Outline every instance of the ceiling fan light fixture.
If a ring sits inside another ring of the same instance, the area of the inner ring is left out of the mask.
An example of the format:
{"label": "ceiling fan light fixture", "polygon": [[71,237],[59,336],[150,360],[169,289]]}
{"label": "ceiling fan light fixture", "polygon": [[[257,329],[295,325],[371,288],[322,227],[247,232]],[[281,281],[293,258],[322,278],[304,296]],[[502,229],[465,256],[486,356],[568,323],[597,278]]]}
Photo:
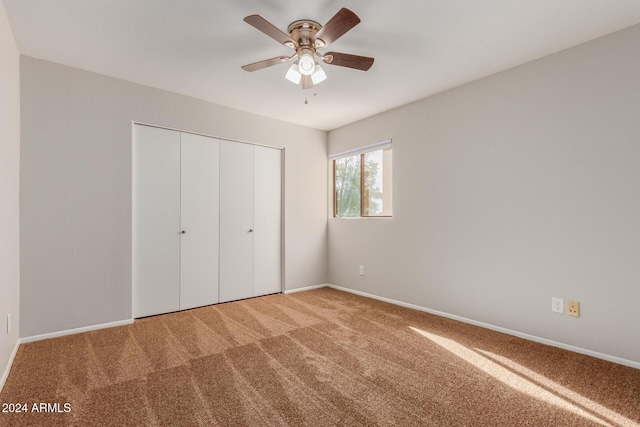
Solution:
{"label": "ceiling fan light fixture", "polygon": [[290,61],[296,61],[288,70],[285,76],[288,80],[297,85],[301,84],[303,90],[311,89],[316,85],[326,80],[327,76],[316,57],[321,58],[324,63],[336,66],[366,71],[373,65],[374,58],[336,52],[328,52],[324,55],[317,50],[328,47],[359,23],[361,19],[349,9],[342,7],[324,26],[315,21],[305,19],[292,22],[287,29],[286,34],[261,16],[256,14],[245,17],[244,21],[281,44],[295,50],[295,53],[289,56],[279,56],[245,65],[240,68],[246,71],[255,71]]}
{"label": "ceiling fan light fixture", "polygon": [[287,80],[288,80],[295,84],[299,84],[301,80],[302,76],[302,75],[298,69],[298,65],[294,63],[291,66],[288,70],[285,76]]}
{"label": "ceiling fan light fixture", "polygon": [[326,74],[320,65],[315,65],[315,70],[311,76],[312,81],[314,85],[316,85],[326,80],[327,76]]}
{"label": "ceiling fan light fixture", "polygon": [[314,57],[309,53],[305,53],[300,56],[298,63],[298,67],[301,74],[306,75],[312,75],[314,72],[316,67]]}

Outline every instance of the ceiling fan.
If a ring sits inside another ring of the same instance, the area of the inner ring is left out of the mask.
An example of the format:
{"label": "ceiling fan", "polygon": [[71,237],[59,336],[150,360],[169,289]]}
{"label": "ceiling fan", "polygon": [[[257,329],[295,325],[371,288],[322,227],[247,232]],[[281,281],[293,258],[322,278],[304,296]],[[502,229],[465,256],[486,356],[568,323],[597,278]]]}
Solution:
{"label": "ceiling fan", "polygon": [[335,41],[358,24],[360,20],[356,14],[347,8],[342,8],[323,26],[312,20],[298,20],[291,23],[285,33],[259,15],[252,15],[245,17],[244,21],[279,42],[295,51],[291,56],[280,56],[242,66],[241,68],[250,72],[295,60],[287,72],[286,78],[296,84],[302,83],[302,89],[310,89],[327,78],[326,74],[315,58],[320,58],[324,63],[366,71],[372,66],[375,58],[336,52],[319,53],[318,49],[325,48]]}

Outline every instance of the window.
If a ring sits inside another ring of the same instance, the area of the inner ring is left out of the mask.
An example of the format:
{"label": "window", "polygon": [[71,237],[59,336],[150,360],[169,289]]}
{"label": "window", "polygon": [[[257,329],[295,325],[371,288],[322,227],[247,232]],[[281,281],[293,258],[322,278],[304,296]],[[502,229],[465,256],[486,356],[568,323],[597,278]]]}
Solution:
{"label": "window", "polygon": [[391,141],[384,141],[354,150],[333,155],[334,193],[334,217],[392,217],[392,154]]}

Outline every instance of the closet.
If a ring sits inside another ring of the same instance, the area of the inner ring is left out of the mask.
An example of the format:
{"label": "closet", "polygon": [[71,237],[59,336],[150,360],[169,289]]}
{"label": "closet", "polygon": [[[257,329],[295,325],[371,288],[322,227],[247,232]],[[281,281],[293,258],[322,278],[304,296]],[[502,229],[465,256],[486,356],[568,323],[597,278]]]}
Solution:
{"label": "closet", "polygon": [[135,123],[133,131],[133,180],[132,285],[133,317],[141,317],[278,292],[282,290],[282,244],[282,151],[278,149],[230,141]]}

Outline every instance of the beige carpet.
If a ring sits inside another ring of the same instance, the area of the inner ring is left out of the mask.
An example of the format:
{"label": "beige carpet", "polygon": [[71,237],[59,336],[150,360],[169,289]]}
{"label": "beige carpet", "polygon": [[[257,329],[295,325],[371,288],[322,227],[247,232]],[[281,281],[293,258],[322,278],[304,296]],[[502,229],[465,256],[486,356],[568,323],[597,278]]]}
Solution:
{"label": "beige carpet", "polygon": [[[360,425],[437,426],[640,426],[640,371],[405,308],[326,288],[287,295],[273,295],[143,319],[129,325],[21,345],[0,399],[0,403],[28,403],[28,413],[0,413],[0,425],[155,426],[165,425],[186,426],[343,426]],[[58,403],[61,413],[32,412],[33,403]]]}

